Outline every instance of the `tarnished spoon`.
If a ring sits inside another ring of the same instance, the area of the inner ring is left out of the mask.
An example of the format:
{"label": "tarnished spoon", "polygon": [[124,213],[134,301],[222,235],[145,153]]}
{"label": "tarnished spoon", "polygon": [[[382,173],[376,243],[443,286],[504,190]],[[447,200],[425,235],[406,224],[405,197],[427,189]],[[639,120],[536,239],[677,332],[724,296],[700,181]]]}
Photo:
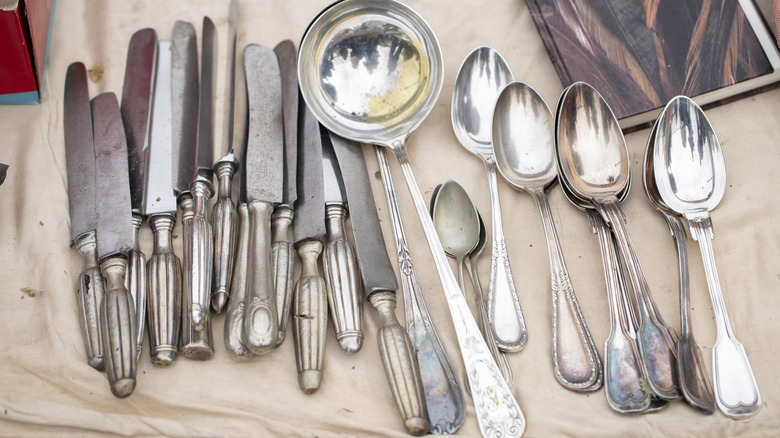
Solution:
{"label": "tarnished spoon", "polygon": [[497,100],[492,125],[492,144],[499,171],[512,186],[529,194],[534,198],[540,213],[545,234],[551,271],[553,363],[556,379],[566,388],[577,391],[594,391],[602,386],[602,368],[601,361],[583,316],[570,279],[545,190],[557,181],[557,167],[553,129],[554,119],[544,100],[529,86],[521,82],[512,82],[503,89]]}
{"label": "tarnished spoon", "polygon": [[625,225],[625,215],[617,197],[630,182],[630,165],[625,141],[616,118],[606,102],[596,90],[586,83],[578,82],[567,88],[559,101],[556,142],[560,175],[574,194],[589,202],[609,225],[617,241],[628,272],[636,299],[639,323],[638,338],[642,361],[648,383],[655,394],[663,399],[677,399],[680,395],[677,387],[676,366],[676,334],[660,315]]}
{"label": "tarnished spoon", "polygon": [[672,234],[678,258],[678,266],[680,297],[681,325],[681,332],[677,346],[679,387],[686,401],[693,406],[710,413],[715,412],[715,402],[710,378],[704,365],[699,347],[694,338],[691,327],[690,300],[690,287],[687,256],[687,237],[685,221],[665,204],[659,193],[655,183],[653,159],[657,128],[657,122],[652,128],[648,139],[644,157],[643,176],[643,187],[648,198],[665,220]]}
{"label": "tarnished spoon", "polygon": [[756,414],[761,407],[762,399],[746,353],[742,345],[738,342],[731,329],[718,277],[711,240],[713,236],[712,225],[709,213],[720,201],[725,191],[725,164],[719,142],[709,122],[701,109],[691,99],[679,95],[668,103],[659,119],[653,155],[655,183],[662,200],[673,210],[685,217],[692,235],[699,243],[714,311],[717,331],[716,343],[712,349],[715,398],[719,409],[728,417],[743,418]]}

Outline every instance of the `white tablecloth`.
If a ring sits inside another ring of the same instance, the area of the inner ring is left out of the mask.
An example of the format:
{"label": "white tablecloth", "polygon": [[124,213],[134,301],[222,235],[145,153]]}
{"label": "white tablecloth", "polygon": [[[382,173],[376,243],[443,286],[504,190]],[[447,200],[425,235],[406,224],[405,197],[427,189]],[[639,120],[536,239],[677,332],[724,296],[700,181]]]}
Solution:
{"label": "white tablecloth", "polygon": [[[375,336],[378,320],[371,306],[365,303],[365,345],[357,355],[342,353],[330,328],[322,387],[312,396],[298,390],[292,342],[289,338],[278,350],[247,363],[233,362],[222,344],[223,315],[212,318],[216,356],[206,363],[182,359],[166,370],[151,366],[147,347],[139,365],[137,388],[127,400],[112,397],[104,375],[87,366],[74,290],[83,263],[70,245],[67,186],[62,119],[62,93],[66,67],[75,60],[103,70],[102,78],[90,84],[90,93],[121,92],[128,41],[133,32],[146,26],[156,29],[161,40],[169,38],[175,19],[191,20],[199,30],[203,14],[214,19],[221,38],[220,60],[224,60],[227,0],[163,2],[147,0],[112,2],[74,0],[57,2],[42,104],[0,107],[0,161],[10,165],[8,178],[0,188],[0,306],[6,314],[0,319],[0,436],[64,435],[277,436],[293,437],[405,436],[378,354]],[[513,390],[527,418],[527,437],[564,436],[780,436],[780,375],[776,362],[780,352],[780,229],[777,224],[780,151],[776,139],[780,133],[780,89],[706,111],[722,143],[728,172],[727,193],[712,215],[715,228],[714,244],[725,300],[736,336],[745,346],[764,399],[761,413],[747,421],[734,421],[718,413],[707,417],[680,401],[653,415],[623,416],[609,409],[603,390],[585,395],[566,390],[555,381],[551,360],[551,311],[549,267],[540,219],[532,198],[499,181],[509,256],[530,334],[526,349],[510,357],[516,380]],[[563,90],[523,0],[499,0],[494,2],[411,0],[407,3],[425,17],[441,41],[446,77],[440,99],[429,117],[410,138],[407,151],[419,184],[427,198],[438,183],[454,178],[466,188],[489,225],[490,206],[484,165],[459,145],[450,124],[450,102],[455,76],[462,60],[475,46],[488,45],[500,50],[518,79],[534,86],[551,107]],[[675,252],[666,224],[651,206],[641,189],[641,165],[648,130],[626,135],[633,175],[633,191],[624,204],[630,233],[661,311],[672,327],[680,324]],[[570,205],[556,185],[549,191],[553,215],[578,299],[600,353],[609,331],[607,302],[598,245],[584,214]],[[239,42],[274,46],[283,39],[299,41],[308,23],[330,0],[290,1],[241,1]],[[400,203],[423,295],[458,377],[463,375],[463,367],[446,302],[418,221],[397,164],[392,163]],[[698,249],[691,239],[689,245],[694,329],[708,366],[715,337],[713,315]],[[371,181],[388,247],[394,248],[380,180]],[[479,433],[470,397],[466,396],[467,418],[458,435],[475,437]],[[479,262],[483,284],[487,286],[490,260],[487,250]],[[372,150],[365,148],[371,174],[377,169]],[[151,232],[142,234],[144,251],[151,251]],[[403,320],[403,298],[399,292],[398,316]],[[175,240],[180,255],[181,238]]]}

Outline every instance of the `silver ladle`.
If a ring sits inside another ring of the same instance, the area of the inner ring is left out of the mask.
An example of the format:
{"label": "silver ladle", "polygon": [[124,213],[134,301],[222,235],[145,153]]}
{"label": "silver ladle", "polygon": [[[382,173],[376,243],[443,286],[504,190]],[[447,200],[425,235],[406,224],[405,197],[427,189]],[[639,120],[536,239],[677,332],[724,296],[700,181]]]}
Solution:
{"label": "silver ladle", "polygon": [[602,386],[602,364],[578,303],[568,272],[545,190],[557,181],[557,167],[554,137],[554,119],[543,99],[529,86],[521,82],[512,82],[506,86],[500,94],[496,103],[492,126],[492,142],[496,162],[502,175],[512,186],[529,194],[534,198],[540,213],[545,234],[551,271],[553,363],[556,379],[566,388],[577,391],[594,391]]}
{"label": "silver ladle", "polygon": [[717,407],[728,417],[742,418],[757,414],[762,402],[758,387],[745,351],[732,332],[719,282],[711,239],[713,235],[711,219],[709,213],[720,201],[725,191],[725,164],[719,142],[709,122],[701,109],[691,100],[684,96],[678,96],[668,103],[659,119],[653,156],[655,181],[661,198],[673,210],[685,217],[692,235],[699,243],[716,321],[716,343],[712,349],[713,371],[713,383]]}
{"label": "silver ladle", "polygon": [[347,0],[333,4],[316,18],[304,35],[299,51],[298,75],[301,93],[312,112],[324,126],[340,136],[359,142],[381,145],[393,151],[401,167],[429,245],[449,306],[467,373],[480,430],[483,435],[520,436],[525,429],[525,417],[490,353],[452,272],[416,181],[405,150],[405,142],[409,134],[422,123],[433,107],[443,85],[443,64],[440,47],[428,24],[412,9],[400,2],[384,0]]}
{"label": "silver ladle", "polygon": [[484,248],[486,241],[486,232],[479,213],[466,192],[457,182],[450,180],[437,186],[432,195],[430,203],[430,209],[434,224],[446,253],[455,259],[458,267],[458,280],[465,297],[465,290],[463,276],[463,266],[467,263],[475,293],[475,303],[480,329],[490,351],[507,383],[511,387],[513,383],[513,373],[507,355],[498,349],[489,324],[487,309],[472,258],[476,253],[477,257]]}
{"label": "silver ladle", "polygon": [[665,220],[672,234],[678,258],[678,268],[680,293],[681,333],[678,341],[677,350],[679,387],[686,401],[693,406],[710,413],[715,411],[715,401],[711,383],[702,359],[701,353],[693,335],[691,325],[690,302],[690,285],[687,256],[687,237],[685,221],[681,216],[669,208],[660,196],[655,182],[653,157],[658,123],[652,127],[645,151],[643,171],[643,186],[648,198],[652,204]]}
{"label": "silver ladle", "polygon": [[504,86],[513,80],[513,75],[505,61],[498,52],[488,47],[479,47],[470,53],[462,63],[456,79],[452,97],[451,114],[453,129],[459,141],[465,149],[483,159],[487,172],[491,204],[492,234],[492,259],[488,298],[490,322],[497,343],[503,351],[514,352],[521,350],[527,342],[527,331],[514,282],[506,247],[503,229],[496,172],[496,162],[491,142],[492,118],[497,98]]}
{"label": "silver ladle", "polygon": [[676,334],[660,315],[625,226],[625,215],[617,197],[630,182],[630,165],[624,138],[614,114],[598,92],[589,85],[579,81],[567,88],[559,101],[556,140],[560,175],[572,192],[595,208],[610,227],[616,239],[630,278],[638,309],[638,342],[644,370],[649,386],[658,397],[671,400],[681,397],[677,388],[676,365]]}

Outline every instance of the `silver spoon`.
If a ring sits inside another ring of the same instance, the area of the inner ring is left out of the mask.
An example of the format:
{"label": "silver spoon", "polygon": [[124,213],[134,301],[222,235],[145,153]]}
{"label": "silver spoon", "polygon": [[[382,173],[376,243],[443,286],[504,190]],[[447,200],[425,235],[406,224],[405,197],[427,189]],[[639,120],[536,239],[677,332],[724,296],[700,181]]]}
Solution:
{"label": "silver spoon", "polygon": [[692,235],[699,243],[715,316],[717,332],[716,343],[712,349],[713,365],[713,380],[716,402],[720,410],[729,417],[742,418],[754,415],[761,407],[761,396],[745,351],[732,332],[718,278],[711,240],[713,236],[712,225],[709,213],[720,201],[725,191],[725,164],[719,142],[709,122],[701,109],[691,100],[684,96],[678,96],[668,103],[659,119],[653,155],[655,183],[662,199],[670,208],[685,217]]}
{"label": "silver spoon", "polygon": [[560,100],[557,125],[556,140],[560,174],[574,194],[587,201],[595,208],[610,227],[620,247],[620,254],[628,271],[638,310],[638,339],[643,367],[649,386],[658,397],[666,399],[680,398],[676,380],[676,336],[673,330],[661,317],[653,298],[625,225],[625,215],[617,197],[630,182],[630,164],[624,139],[614,114],[598,92],[586,83],[578,82],[567,88]]}
{"label": "silver spoon", "polygon": [[299,51],[298,75],[301,93],[312,112],[321,123],[336,134],[354,141],[384,146],[392,150],[400,164],[433,257],[449,306],[467,373],[480,430],[485,435],[520,436],[525,429],[525,417],[494,361],[462,294],[437,235],[406,154],[405,142],[409,134],[421,124],[433,107],[443,85],[443,60],[437,40],[427,23],[412,9],[400,2],[384,0],[345,0],[332,5],[315,19],[303,37]]}
{"label": "silver spoon", "polygon": [[679,387],[685,399],[693,406],[710,413],[715,411],[715,402],[710,379],[704,366],[700,350],[693,335],[691,327],[689,276],[688,269],[685,221],[665,204],[659,193],[655,183],[653,158],[657,127],[657,122],[652,128],[648,139],[644,157],[643,176],[643,186],[649,200],[665,220],[672,234],[678,258],[678,265],[680,296],[681,326],[681,332],[677,347]]}
{"label": "silver spoon", "polygon": [[566,388],[577,391],[594,391],[602,386],[602,364],[578,303],[568,272],[545,190],[557,181],[557,166],[554,141],[553,116],[542,98],[529,86],[521,82],[512,82],[503,89],[496,102],[492,125],[492,143],[498,168],[504,178],[514,187],[528,193],[534,198],[541,216],[547,244],[551,273],[553,362],[556,379]]}
{"label": "silver spoon", "polygon": [[479,255],[484,248],[486,241],[486,234],[482,220],[474,205],[466,192],[457,182],[449,180],[435,189],[430,202],[431,215],[438,234],[446,253],[455,259],[458,266],[458,280],[465,297],[465,290],[463,278],[463,270],[464,262],[468,263],[469,271],[475,291],[475,297],[479,326],[486,343],[509,387],[513,385],[513,373],[506,354],[498,349],[490,327],[487,315],[487,310],[472,260],[475,253]]}
{"label": "silver spoon", "polygon": [[491,132],[493,112],[497,98],[503,87],[514,79],[507,64],[498,52],[488,47],[480,47],[471,52],[462,63],[456,79],[452,98],[451,115],[454,132],[463,147],[483,160],[487,171],[492,212],[492,259],[488,298],[490,321],[497,343],[502,350],[510,352],[520,351],[525,345],[527,340],[527,331],[514,282],[505,243],[496,175],[496,163],[491,142]]}

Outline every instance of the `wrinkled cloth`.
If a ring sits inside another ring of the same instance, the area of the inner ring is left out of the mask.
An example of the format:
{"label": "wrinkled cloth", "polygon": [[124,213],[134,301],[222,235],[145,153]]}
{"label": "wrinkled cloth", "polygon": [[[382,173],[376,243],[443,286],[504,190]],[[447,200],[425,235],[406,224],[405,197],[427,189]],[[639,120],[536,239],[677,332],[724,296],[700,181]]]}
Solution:
{"label": "wrinkled cloth", "polygon": [[[223,84],[228,0],[162,2],[147,0],[116,2],[74,0],[56,2],[42,104],[0,107],[0,161],[11,166],[0,192],[0,307],[5,313],[0,320],[0,436],[124,435],[129,436],[273,436],[298,437],[407,436],[388,386],[376,345],[377,314],[367,302],[364,307],[365,344],[358,354],[343,353],[329,327],[322,387],[309,396],[298,389],[292,335],[277,350],[243,364],[230,360],[222,344],[224,315],[213,316],[214,359],[199,363],[182,357],[168,369],[152,367],[146,346],[137,370],[137,390],[127,399],[116,399],[110,392],[105,375],[87,366],[75,291],[83,261],[71,246],[62,116],[64,78],[68,64],[79,60],[92,70],[91,96],[110,91],[121,94],[127,48],[132,32],[148,26],[157,30],[160,39],[169,39],[175,19],[189,20],[199,29],[204,14],[214,19],[220,38],[218,82]],[[725,198],[712,213],[715,237],[713,243],[726,305],[734,332],[746,349],[763,397],[762,411],[747,421],[734,421],[718,413],[708,417],[679,401],[652,415],[624,416],[610,410],[602,390],[586,394],[570,392],[557,383],[552,369],[550,275],[543,229],[533,198],[498,181],[508,253],[529,332],[527,348],[509,357],[515,376],[513,391],[527,419],[527,437],[675,436],[742,437],[780,437],[780,316],[780,206],[780,146],[780,90],[774,90],[706,111],[722,145],[728,174]],[[517,79],[532,85],[553,109],[562,88],[523,0],[498,0],[494,2],[407,0],[426,19],[440,40],[445,67],[443,89],[433,112],[409,138],[408,153],[419,186],[428,199],[435,185],[454,178],[468,191],[491,230],[487,177],[482,162],[459,145],[451,127],[450,104],[455,76],[462,61],[475,46],[491,45],[505,57]],[[643,156],[648,129],[626,135],[634,188],[624,204],[628,229],[665,321],[680,330],[676,252],[667,225],[643,194],[641,177]],[[609,334],[608,308],[598,244],[585,215],[566,200],[557,185],[549,190],[552,213],[579,303],[600,353]],[[399,201],[423,296],[459,380],[464,369],[448,308],[411,199],[396,162],[392,163]],[[271,48],[284,39],[299,41],[311,19],[332,0],[293,1],[241,1],[239,44],[257,43]],[[715,337],[714,319],[697,243],[689,238],[693,328],[708,368]],[[393,237],[380,179],[371,182],[388,248],[393,253]],[[467,416],[458,436],[479,436],[472,399],[466,394]],[[489,284],[490,250],[478,262],[483,285]],[[144,252],[151,254],[152,235],[146,225],[141,235]],[[378,170],[372,149],[364,149],[371,176]],[[403,322],[403,296],[399,293],[397,314]],[[218,112],[215,139],[221,139],[221,116]],[[223,86],[217,86],[217,108],[221,108]],[[770,0],[759,1],[765,14],[770,14]],[[181,255],[181,237],[175,238],[175,250]],[[474,292],[466,285],[470,304]]]}

